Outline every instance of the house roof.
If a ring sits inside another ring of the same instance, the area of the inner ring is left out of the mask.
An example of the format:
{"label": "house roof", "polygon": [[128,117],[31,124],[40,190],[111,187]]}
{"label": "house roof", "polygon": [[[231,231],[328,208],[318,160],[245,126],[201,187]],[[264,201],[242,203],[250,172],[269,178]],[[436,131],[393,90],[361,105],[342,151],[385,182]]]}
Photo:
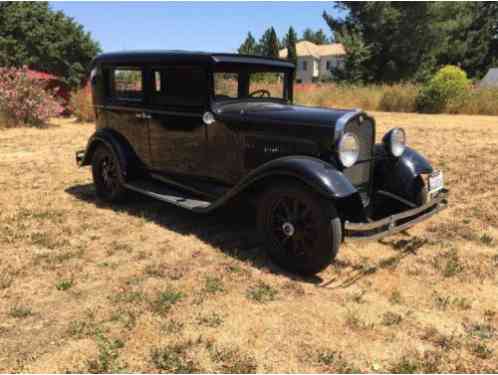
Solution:
{"label": "house roof", "polygon": [[481,81],[480,80],[479,86],[484,87],[497,87],[498,85],[498,68],[490,68],[486,75],[485,75]]}
{"label": "house roof", "polygon": [[[332,55],[341,56],[346,54],[344,47],[341,43],[336,43],[321,45],[317,45],[309,41],[301,41],[296,44],[296,48],[297,56],[312,56],[316,58],[323,56],[328,56]],[[286,48],[279,51],[279,58],[287,58],[287,50]]]}

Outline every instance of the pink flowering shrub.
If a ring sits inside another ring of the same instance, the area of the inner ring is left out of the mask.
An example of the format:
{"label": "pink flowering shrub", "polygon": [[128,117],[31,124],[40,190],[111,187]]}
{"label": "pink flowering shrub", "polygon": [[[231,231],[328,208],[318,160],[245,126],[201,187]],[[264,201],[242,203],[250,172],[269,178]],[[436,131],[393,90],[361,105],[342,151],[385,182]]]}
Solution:
{"label": "pink flowering shrub", "polygon": [[47,123],[50,118],[62,114],[63,108],[54,97],[52,92],[45,89],[43,82],[27,77],[27,69],[3,68],[0,71],[0,112],[9,125],[20,125],[39,126]]}

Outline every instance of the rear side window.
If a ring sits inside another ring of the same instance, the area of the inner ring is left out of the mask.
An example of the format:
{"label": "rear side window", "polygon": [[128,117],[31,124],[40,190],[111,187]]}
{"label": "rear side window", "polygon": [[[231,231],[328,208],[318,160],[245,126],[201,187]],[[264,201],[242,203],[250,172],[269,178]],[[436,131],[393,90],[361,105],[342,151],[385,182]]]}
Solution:
{"label": "rear side window", "polygon": [[138,68],[118,67],[112,70],[112,96],[117,99],[126,100],[136,100],[141,101],[143,98],[143,71]]}
{"label": "rear side window", "polygon": [[207,75],[205,70],[199,67],[185,66],[177,66],[173,67],[167,67],[155,68],[152,70],[153,84],[153,91],[151,97],[152,104],[162,105],[185,106],[201,106],[205,103],[207,90]]}

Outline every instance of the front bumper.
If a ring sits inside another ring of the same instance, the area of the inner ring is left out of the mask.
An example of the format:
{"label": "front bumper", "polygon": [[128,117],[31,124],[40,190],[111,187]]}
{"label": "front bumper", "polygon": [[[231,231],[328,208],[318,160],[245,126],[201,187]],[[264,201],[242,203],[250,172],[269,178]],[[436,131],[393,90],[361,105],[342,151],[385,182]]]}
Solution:
{"label": "front bumper", "polygon": [[432,199],[424,205],[394,214],[379,220],[362,223],[357,223],[346,221],[344,225],[345,236],[360,239],[367,239],[371,240],[376,239],[407,229],[415,224],[425,220],[447,207],[448,189],[443,189]]}

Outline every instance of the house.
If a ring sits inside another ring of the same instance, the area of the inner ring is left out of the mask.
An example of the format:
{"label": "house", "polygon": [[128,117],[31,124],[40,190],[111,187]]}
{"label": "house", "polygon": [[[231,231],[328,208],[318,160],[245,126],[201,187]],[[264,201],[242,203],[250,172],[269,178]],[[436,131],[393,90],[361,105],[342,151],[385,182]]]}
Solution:
{"label": "house", "polygon": [[480,88],[481,87],[490,87],[497,88],[498,86],[498,68],[491,68],[479,83]]}
{"label": "house", "polygon": [[[308,41],[301,41],[296,44],[297,57],[296,78],[296,82],[313,82],[321,80],[328,80],[333,78],[331,69],[343,63],[343,60],[346,54],[345,50],[342,44],[336,43],[321,45],[317,45]],[[279,51],[279,58],[287,58],[287,49],[283,49]]]}

